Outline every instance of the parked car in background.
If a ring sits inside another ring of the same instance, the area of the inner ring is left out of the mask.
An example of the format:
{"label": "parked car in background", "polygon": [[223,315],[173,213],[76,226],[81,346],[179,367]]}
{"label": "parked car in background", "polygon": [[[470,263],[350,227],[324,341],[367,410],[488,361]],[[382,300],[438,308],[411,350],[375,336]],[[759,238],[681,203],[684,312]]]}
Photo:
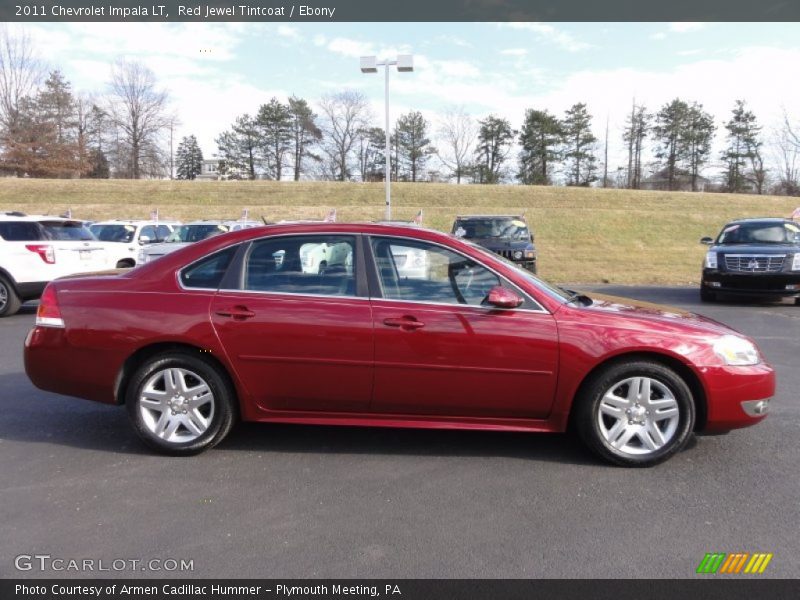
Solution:
{"label": "parked car in background", "polygon": [[[756,424],[764,418],[775,390],[775,375],[752,340],[722,324],[676,309],[600,295],[589,297],[556,288],[476,244],[427,229],[368,224],[319,223],[270,226],[218,235],[130,271],[53,281],[44,291],[34,328],[25,341],[25,369],[32,382],[41,389],[107,403],[125,405],[137,433],[149,446],[168,454],[192,454],[214,446],[228,434],[235,420],[285,423],[543,432],[565,431],[571,422],[587,446],[605,459],[625,466],[649,466],[669,458],[684,447],[694,431],[724,431]],[[311,244],[341,249],[343,267],[315,273],[303,270],[301,252]],[[428,255],[429,272],[421,279],[401,277],[393,257],[399,248],[413,248]]]}
{"label": "parked car in background", "polygon": [[716,300],[719,294],[728,294],[744,296],[794,297],[796,304],[800,304],[800,225],[788,219],[778,218],[758,218],[733,221],[725,226],[715,240],[709,237],[702,238],[700,242],[710,246],[703,263],[700,293],[702,300],[708,302]]}
{"label": "parked car in background", "polygon": [[85,239],[86,231],[78,222],[54,217],[29,216],[17,212],[13,213],[0,213],[0,318],[16,314],[23,302],[38,298],[48,282],[58,277],[73,274],[104,270],[107,264],[106,253],[88,234],[90,239]]}
{"label": "parked car in background", "polygon": [[537,256],[533,236],[523,215],[467,215],[457,216],[452,228],[452,233],[478,244],[529,270],[533,273],[537,272]]}
{"label": "parked car in background", "polygon": [[135,266],[137,256],[142,245],[164,242],[180,223],[171,221],[137,220],[110,220],[93,223],[89,228],[98,241],[104,242],[110,257],[109,261],[111,266],[118,268],[127,268]]}
{"label": "parked car in background", "polygon": [[188,245],[219,234],[260,226],[263,224],[256,221],[241,220],[233,221],[211,220],[202,220],[176,226],[170,235],[161,243],[145,245],[137,254],[136,264],[145,264]]}

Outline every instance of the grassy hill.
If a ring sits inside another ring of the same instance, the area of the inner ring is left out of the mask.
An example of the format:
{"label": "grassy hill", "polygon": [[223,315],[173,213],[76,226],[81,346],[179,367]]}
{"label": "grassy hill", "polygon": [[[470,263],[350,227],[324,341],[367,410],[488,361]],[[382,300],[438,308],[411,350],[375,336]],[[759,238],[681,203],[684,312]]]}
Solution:
{"label": "grassy hill", "polygon": [[[800,202],[795,198],[718,194],[679,193],[527,186],[495,186],[399,183],[393,185],[393,218],[410,219],[422,208],[426,226],[448,231],[456,214],[479,213],[524,213],[535,231],[541,275],[552,281],[581,283],[696,284],[705,249],[697,241],[704,235],[715,235],[727,220],[750,216],[788,216]],[[96,220],[110,218],[147,218],[151,210],[158,206],[161,217],[185,220],[201,218],[238,218],[245,207],[253,219],[263,216],[269,220],[300,218],[322,218],[335,206],[339,221],[382,219],[384,214],[384,188],[382,184],[319,182],[221,182],[45,180],[4,179],[0,181],[0,210],[20,210],[30,213],[58,214],[71,207],[74,217]]]}

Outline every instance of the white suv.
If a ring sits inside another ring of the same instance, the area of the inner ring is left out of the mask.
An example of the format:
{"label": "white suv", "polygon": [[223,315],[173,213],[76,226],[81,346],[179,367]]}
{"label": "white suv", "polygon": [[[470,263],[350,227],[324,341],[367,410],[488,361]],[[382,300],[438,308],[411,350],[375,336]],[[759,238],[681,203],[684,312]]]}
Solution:
{"label": "white suv", "polygon": [[105,247],[109,253],[109,265],[118,268],[127,268],[135,266],[138,253],[141,247],[153,243],[160,243],[166,240],[169,236],[181,223],[175,222],[137,220],[114,220],[94,223],[89,228],[92,233]]}
{"label": "white suv", "polygon": [[168,238],[162,243],[144,246],[138,253],[136,264],[145,264],[190,244],[220,234],[259,226],[263,224],[256,221],[239,220],[235,221],[204,220],[189,223],[178,226]]}
{"label": "white suv", "polygon": [[[72,274],[104,270],[108,267],[105,250],[92,240],[82,239],[83,235],[79,233],[77,238],[73,236],[72,226],[81,227],[79,223],[71,220],[44,216],[27,216],[21,213],[0,213],[0,317],[10,316],[17,312],[22,302],[39,298],[46,284],[55,278]],[[64,230],[64,235],[48,234],[48,228],[70,227],[70,231]]]}

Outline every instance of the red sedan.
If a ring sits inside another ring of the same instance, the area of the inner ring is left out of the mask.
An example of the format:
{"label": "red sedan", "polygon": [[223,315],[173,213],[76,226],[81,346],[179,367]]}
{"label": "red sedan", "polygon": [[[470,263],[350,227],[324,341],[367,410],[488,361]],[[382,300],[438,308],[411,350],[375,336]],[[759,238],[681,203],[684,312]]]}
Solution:
{"label": "red sedan", "polygon": [[213,237],[130,271],[56,280],[47,286],[25,346],[25,370],[35,385],[43,389],[111,404],[125,404],[137,434],[151,447],[170,454],[193,454],[221,442],[236,420],[289,423],[557,432],[573,426],[591,450],[617,465],[652,466],[679,451],[694,430],[723,431],[755,424],[764,418],[775,388],[775,375],[751,340],[720,323],[676,309],[599,296],[588,297],[556,288],[477,245],[434,231],[394,225],[307,223],[267,226]]}

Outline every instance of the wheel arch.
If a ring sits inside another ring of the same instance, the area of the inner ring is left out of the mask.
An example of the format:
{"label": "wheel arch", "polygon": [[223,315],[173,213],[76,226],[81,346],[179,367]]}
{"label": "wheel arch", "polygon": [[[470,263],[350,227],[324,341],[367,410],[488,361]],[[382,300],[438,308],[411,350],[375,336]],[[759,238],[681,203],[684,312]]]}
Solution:
{"label": "wheel arch", "polygon": [[125,401],[124,392],[131,378],[140,366],[154,356],[170,351],[177,352],[197,353],[198,358],[217,368],[222,376],[226,378],[231,390],[235,397],[235,404],[239,409],[240,397],[239,391],[226,365],[212,354],[195,345],[183,342],[158,342],[139,348],[125,360],[117,375],[114,387],[114,396],[116,405],[123,405]]}
{"label": "wheel arch", "polygon": [[702,383],[697,373],[685,363],[673,356],[653,351],[637,351],[610,356],[596,365],[584,376],[576,390],[571,402],[568,423],[569,428],[573,428],[573,417],[575,413],[575,408],[586,387],[598,373],[616,364],[640,360],[644,360],[659,363],[673,370],[680,376],[690,389],[694,402],[696,412],[694,430],[699,431],[705,428],[708,412],[706,392]]}

